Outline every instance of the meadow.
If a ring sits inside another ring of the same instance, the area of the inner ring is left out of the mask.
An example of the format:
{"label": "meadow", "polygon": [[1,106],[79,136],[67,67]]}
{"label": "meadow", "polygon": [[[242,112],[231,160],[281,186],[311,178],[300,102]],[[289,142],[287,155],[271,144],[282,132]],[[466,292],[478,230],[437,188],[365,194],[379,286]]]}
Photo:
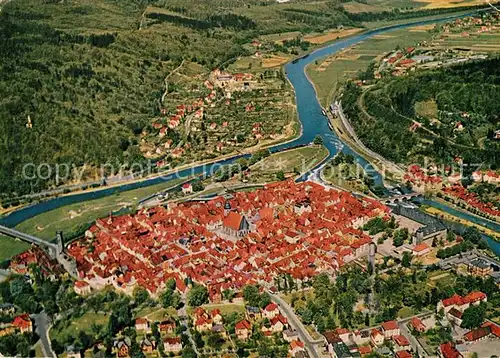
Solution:
{"label": "meadow", "polygon": [[432,35],[427,32],[415,31],[413,32],[406,29],[389,32],[387,34],[375,36],[335,55],[320,59],[309,66],[306,70],[316,89],[320,103],[324,106],[328,106],[330,102],[345,81],[355,78],[358,73],[365,70],[372,62],[380,59],[385,54],[393,50],[398,46],[402,48],[415,45],[416,43],[430,39]]}

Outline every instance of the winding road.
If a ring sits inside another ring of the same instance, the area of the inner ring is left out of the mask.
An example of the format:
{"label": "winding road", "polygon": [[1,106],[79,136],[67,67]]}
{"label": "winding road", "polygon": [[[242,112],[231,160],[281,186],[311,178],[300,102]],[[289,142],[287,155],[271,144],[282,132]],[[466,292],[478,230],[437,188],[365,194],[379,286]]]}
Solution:
{"label": "winding road", "polygon": [[57,358],[56,354],[54,353],[52,349],[49,335],[50,325],[50,319],[43,310],[42,312],[38,314],[32,315],[32,317],[35,322],[36,332],[40,338],[41,346],[44,356],[44,357]]}

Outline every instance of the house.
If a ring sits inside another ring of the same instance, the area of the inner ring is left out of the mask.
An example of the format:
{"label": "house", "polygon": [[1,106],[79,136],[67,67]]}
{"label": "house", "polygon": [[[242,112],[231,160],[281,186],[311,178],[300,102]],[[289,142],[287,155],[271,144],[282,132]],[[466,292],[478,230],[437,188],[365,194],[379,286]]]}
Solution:
{"label": "house", "polygon": [[23,314],[15,317],[11,324],[16,328],[22,333],[31,332],[33,331],[33,327],[32,323],[28,314]]}
{"label": "house", "polygon": [[374,346],[382,346],[384,343],[384,335],[378,329],[374,328],[375,329],[372,329],[370,336],[371,341]]}
{"label": "house", "polygon": [[15,313],[15,307],[13,304],[7,303],[3,303],[5,304],[0,304],[0,314],[7,315],[11,315]]}
{"label": "house", "polygon": [[390,338],[396,335],[400,335],[400,330],[397,322],[393,320],[391,321],[383,322],[381,325],[382,331],[385,338]]}
{"label": "house", "polygon": [[113,347],[117,357],[122,358],[129,357],[129,350],[131,346],[131,342],[130,338],[126,337],[126,338],[115,341],[114,342]]}
{"label": "house", "polygon": [[454,344],[450,342],[446,342],[448,343],[441,344],[438,351],[438,356],[441,358],[463,358],[462,354],[456,349]]}
{"label": "house", "polygon": [[295,340],[298,340],[299,338],[298,332],[295,330],[287,329],[282,332],[283,339],[288,342],[290,343]]}
{"label": "house", "polygon": [[249,233],[250,229],[249,228],[249,224],[246,218],[240,214],[233,211],[230,211],[223,221],[223,232],[234,237],[240,237],[244,236]]}
{"label": "house", "polygon": [[270,320],[271,326],[272,333],[281,332],[288,326],[288,322],[286,318],[280,314],[279,314]]}
{"label": "house", "polygon": [[372,347],[370,345],[367,345],[359,347],[358,351],[359,353],[362,357],[371,353],[372,353]]}
{"label": "house", "polygon": [[487,326],[483,325],[483,326],[468,332],[463,336],[465,341],[468,342],[474,342],[486,339],[488,337],[493,334],[494,335],[491,324]]}
{"label": "house", "polygon": [[262,316],[260,308],[257,307],[247,306],[245,315],[247,319],[253,321],[262,319]]}
{"label": "house", "polygon": [[355,354],[351,353],[351,352],[346,344],[342,342],[339,342],[332,345],[332,351],[330,352],[333,358],[351,358],[358,357],[361,356],[357,353]]}
{"label": "house", "polygon": [[425,243],[420,243],[413,248],[412,252],[414,256],[423,256],[427,254],[431,251],[431,248]]}
{"label": "house", "polygon": [[147,332],[151,331],[150,324],[149,320],[148,320],[145,318],[137,318],[135,322],[135,327],[136,331],[140,331]]}
{"label": "house", "polygon": [[72,345],[66,349],[66,357],[69,358],[80,358],[82,357],[80,351],[77,349]]}
{"label": "house", "polygon": [[87,282],[83,281],[76,281],[74,284],[74,291],[79,295],[83,296],[91,293],[91,287]]}
{"label": "house", "polygon": [[401,351],[410,350],[411,348],[411,346],[408,340],[405,336],[401,335],[396,335],[392,337],[392,338],[394,342],[394,350],[397,351]]}
{"label": "house", "polygon": [[167,353],[177,353],[181,351],[182,349],[182,343],[180,337],[177,337],[173,338],[164,338],[163,341],[164,351]]}
{"label": "house", "polygon": [[235,333],[239,340],[247,340],[250,336],[252,327],[250,322],[248,320],[244,319],[244,320],[237,322],[235,326]]}
{"label": "house", "polygon": [[410,352],[406,350],[404,350],[396,352],[395,357],[398,358],[413,358],[413,356]]}
{"label": "house", "polygon": [[423,322],[417,317],[413,317],[410,321],[410,327],[414,330],[422,333],[426,331],[427,329],[427,328]]}
{"label": "house", "polygon": [[156,342],[146,337],[142,339],[140,343],[141,349],[144,353],[151,354],[156,348]]}
{"label": "house", "polygon": [[472,275],[476,276],[483,277],[483,278],[489,276],[492,271],[493,273],[493,269],[492,267],[488,262],[480,258],[478,258],[469,262],[468,267],[468,272]]}
{"label": "house", "polygon": [[193,193],[193,187],[191,183],[186,183],[182,185],[182,191],[184,195]]}
{"label": "house", "polygon": [[210,318],[205,318],[203,315],[196,320],[195,325],[196,330],[200,332],[207,331],[211,330],[212,326],[213,326],[212,321]]}
{"label": "house", "polygon": [[263,315],[265,318],[272,319],[276,316],[280,314],[277,304],[273,303],[269,303],[263,310]]}
{"label": "house", "polygon": [[175,321],[171,320],[165,320],[160,322],[158,327],[160,332],[169,333],[173,333],[176,327],[176,325]]}
{"label": "house", "polygon": [[214,323],[219,325],[223,323],[223,318],[219,309],[215,309],[210,312],[210,316],[211,316]]}
{"label": "house", "polygon": [[463,312],[454,307],[447,312],[446,316],[449,322],[454,324],[458,326],[461,326],[462,322],[462,318]]}
{"label": "house", "polygon": [[292,355],[293,356],[300,351],[304,351],[304,343],[299,340],[294,340],[290,343],[290,347],[289,351]]}
{"label": "house", "polygon": [[217,334],[218,334],[223,337],[226,337],[226,331],[223,324],[216,324],[212,326],[211,332]]}
{"label": "house", "polygon": [[476,305],[487,301],[487,296],[482,292],[478,291],[474,291],[463,297],[459,295],[455,294],[449,298],[444,299],[437,303],[437,311],[443,309],[445,313],[447,313],[454,308],[462,312],[466,310],[471,304]]}

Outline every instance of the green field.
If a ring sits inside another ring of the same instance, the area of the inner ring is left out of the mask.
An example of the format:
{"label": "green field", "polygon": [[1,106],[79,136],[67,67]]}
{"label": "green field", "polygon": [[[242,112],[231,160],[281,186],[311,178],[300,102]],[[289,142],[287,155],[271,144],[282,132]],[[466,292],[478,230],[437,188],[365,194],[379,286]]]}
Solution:
{"label": "green field", "polygon": [[[57,231],[61,230],[68,234],[76,232],[83,226],[87,225],[98,218],[107,216],[110,212],[114,212],[124,208],[135,208],[140,200],[153,194],[171,188],[187,179],[178,179],[170,182],[154,185],[147,187],[123,192],[103,198],[65,206],[39,215],[27,220],[16,227],[20,231],[48,240],[54,239]],[[0,237],[0,260],[5,260],[12,256],[28,249],[29,245],[20,241],[5,237]]]}
{"label": "green field", "polygon": [[[210,312],[210,311],[215,309],[219,309],[222,315],[226,315],[234,312],[242,314],[246,313],[245,312],[245,307],[244,303],[233,303],[229,304],[208,304],[201,306],[205,311]],[[187,311],[188,315],[192,315],[191,314],[194,310],[194,308],[188,306]]]}
{"label": "green field", "polygon": [[324,169],[322,174],[324,180],[335,185],[350,191],[365,192],[369,191],[368,187],[363,181],[365,174],[362,166],[356,163],[354,164],[342,163],[337,166],[327,165]]}
{"label": "green field", "polygon": [[91,325],[94,324],[104,326],[106,326],[108,320],[108,316],[100,313],[87,312],[82,316],[70,322],[66,321],[61,321],[54,327],[50,331],[50,335],[51,339],[56,339],[61,342],[62,341],[68,341],[63,337],[78,337],[79,332],[83,331],[90,335],[92,334]]}
{"label": "green field", "polygon": [[177,318],[177,311],[173,308],[163,309],[165,308],[151,307],[146,307],[137,312],[135,316],[138,317],[144,317],[151,321],[161,321],[169,317]]}
{"label": "green field", "polygon": [[429,40],[432,36],[427,32],[422,31],[416,32],[412,32],[407,29],[391,31],[381,36],[371,38],[339,54],[318,60],[314,63],[307,67],[306,72],[314,84],[321,104],[325,107],[335,95],[341,86],[346,80],[354,78],[359,72],[366,69],[370,63],[380,56],[393,50],[398,46],[403,48],[414,45],[420,41]]}
{"label": "green field", "polygon": [[304,147],[274,154],[270,156],[250,167],[251,177],[252,182],[269,182],[276,181],[276,175],[278,172],[282,172],[286,174],[295,172],[302,173],[306,172],[317,165],[327,157],[329,151],[323,146],[320,147],[312,145],[313,146]]}

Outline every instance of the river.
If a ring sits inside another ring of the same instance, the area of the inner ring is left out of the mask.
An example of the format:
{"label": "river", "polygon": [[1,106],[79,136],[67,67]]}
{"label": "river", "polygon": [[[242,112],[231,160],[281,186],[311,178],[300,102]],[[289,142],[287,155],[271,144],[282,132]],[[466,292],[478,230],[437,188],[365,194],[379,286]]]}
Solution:
{"label": "river", "polygon": [[[319,58],[337,53],[344,49],[367,39],[375,35],[399,29],[445,21],[466,16],[462,15],[444,17],[439,19],[423,20],[405,24],[400,24],[369,31],[331,44],[316,50],[310,54],[298,60],[288,63],[285,67],[287,77],[295,90],[298,117],[302,126],[302,132],[299,138],[288,143],[277,145],[270,148],[271,152],[275,152],[294,147],[311,143],[318,134],[322,137],[325,145],[329,151],[329,159],[341,151],[352,154],[361,165],[370,173],[376,184],[383,184],[382,176],[371,165],[367,160],[351,149],[348,145],[341,141],[334,131],[329,126],[327,117],[322,114],[322,109],[318,101],[314,87],[305,74],[305,67]],[[19,209],[0,219],[0,224],[6,226],[13,227],[28,219],[40,214],[66,205],[105,197],[118,192],[135,189],[169,181],[178,177],[186,177],[193,175],[213,172],[214,168],[221,165],[229,164],[242,157],[246,157],[250,155],[241,155],[207,165],[201,165],[182,170],[177,173],[90,192],[79,193],[60,197],[41,202]],[[441,209],[455,215],[448,207]],[[500,244],[496,242],[497,248],[496,252],[500,251]],[[303,179],[307,179],[311,172],[304,175]],[[463,213],[458,211],[462,218]]]}

